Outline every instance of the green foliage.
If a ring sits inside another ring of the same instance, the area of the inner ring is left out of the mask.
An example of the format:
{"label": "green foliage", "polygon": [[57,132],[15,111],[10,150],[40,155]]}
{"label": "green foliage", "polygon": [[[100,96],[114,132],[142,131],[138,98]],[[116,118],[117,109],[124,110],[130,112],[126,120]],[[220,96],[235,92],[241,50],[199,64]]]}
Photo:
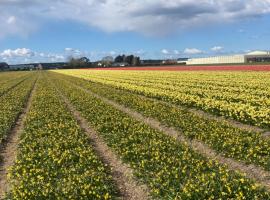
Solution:
{"label": "green foliage", "polygon": [[90,90],[100,95],[118,102],[139,112],[148,117],[154,118],[168,126],[175,127],[179,130],[186,136],[191,139],[196,139],[204,142],[212,148],[228,157],[244,161],[247,163],[252,164],[263,166],[266,170],[270,170],[269,161],[270,163],[270,140],[267,140],[262,137],[261,133],[250,132],[235,128],[227,123],[203,118],[192,113],[183,108],[156,101],[155,99],[145,98],[139,95],[133,93],[97,83],[90,82],[79,78],[62,76],[60,74],[58,77]]}
{"label": "green foliage", "polygon": [[270,129],[270,72],[172,72],[150,71],[84,71],[83,73],[79,70],[73,71],[61,71],[61,73],[68,74],[93,81],[122,88],[136,93],[170,102],[170,103],[183,105],[198,108],[208,112],[234,119],[242,122]]}
{"label": "green foliage", "polygon": [[12,76],[14,77],[10,80],[6,81],[6,83],[3,83],[1,89],[0,87],[0,91],[2,90],[2,97],[0,92],[0,143],[5,139],[7,138],[7,135],[10,130],[15,123],[18,116],[22,111],[30,93],[32,87],[36,78],[35,74],[27,74],[27,78],[25,77],[26,73],[22,74],[18,73],[18,74],[13,73]]}
{"label": "green foliage", "polygon": [[52,85],[48,82],[43,73],[37,84],[37,88],[34,94],[31,108],[26,120],[25,127],[21,139],[19,151],[16,161],[9,174],[11,186],[11,190],[8,196],[9,199],[27,200],[36,199],[43,200],[54,199],[114,199],[117,194],[107,166],[98,158],[89,142],[88,138],[78,125],[76,121],[72,116],[63,103]]}
{"label": "green foliage", "polygon": [[192,150],[188,145],[181,144],[170,137],[149,127],[143,123],[132,118],[100,100],[95,98],[84,91],[78,89],[67,82],[60,80],[56,74],[49,74],[54,78],[54,82],[88,121],[104,139],[111,148],[127,163],[135,170],[137,177],[146,183],[149,187],[154,197],[161,199],[259,199],[269,199],[270,195],[258,185],[236,172],[229,171],[226,166],[219,165],[216,161],[208,160]]}

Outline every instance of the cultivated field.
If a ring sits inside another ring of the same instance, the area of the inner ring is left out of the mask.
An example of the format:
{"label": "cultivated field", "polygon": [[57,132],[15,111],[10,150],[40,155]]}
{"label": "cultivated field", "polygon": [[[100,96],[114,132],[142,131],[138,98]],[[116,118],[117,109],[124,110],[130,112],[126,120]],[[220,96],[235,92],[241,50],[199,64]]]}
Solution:
{"label": "cultivated field", "polygon": [[1,147],[0,194],[3,199],[131,199],[138,200],[155,199],[270,199],[270,72],[193,71],[77,70],[61,70],[57,71],[19,72],[0,73],[0,143]]}
{"label": "cultivated field", "polygon": [[[129,70],[127,71],[133,70],[137,71],[138,70],[142,70],[161,71],[270,71],[270,65],[233,65],[213,66],[203,66],[205,65],[199,66],[189,66],[182,65],[178,66],[162,66],[154,67],[156,66],[142,67],[133,67],[113,68],[105,68],[105,70]],[[104,70],[104,68],[98,68],[94,70]]]}

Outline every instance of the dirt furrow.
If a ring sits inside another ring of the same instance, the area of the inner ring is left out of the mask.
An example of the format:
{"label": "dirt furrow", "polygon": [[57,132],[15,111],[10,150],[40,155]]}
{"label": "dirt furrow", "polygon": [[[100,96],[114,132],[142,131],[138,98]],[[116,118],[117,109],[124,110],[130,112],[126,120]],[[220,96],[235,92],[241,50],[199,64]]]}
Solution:
{"label": "dirt furrow", "polygon": [[270,131],[266,131],[268,132],[264,132],[262,135],[264,138],[269,139],[270,137]]}
{"label": "dirt furrow", "polygon": [[5,193],[9,191],[9,186],[7,178],[8,170],[14,163],[15,162],[17,149],[20,139],[21,134],[24,128],[24,122],[26,118],[26,116],[30,109],[32,101],[33,96],[36,89],[36,85],[37,79],[34,84],[28,97],[28,99],[23,110],[18,116],[18,117],[14,126],[10,131],[6,140],[2,144],[0,148],[0,155],[2,159],[2,161],[0,167],[0,199],[4,198]]}
{"label": "dirt furrow", "polygon": [[134,118],[145,123],[151,127],[164,133],[172,137],[182,143],[188,144],[194,150],[207,158],[217,160],[221,164],[228,166],[229,169],[243,173],[245,176],[254,180],[264,187],[270,192],[270,172],[265,170],[258,166],[252,165],[248,165],[242,162],[229,158],[223,156],[212,149],[202,142],[195,140],[191,140],[187,138],[179,131],[172,127],[167,127],[163,125],[158,121],[154,119],[145,117],[141,114],[137,112],[115,102],[99,95],[91,91],[79,86],[72,84],[76,87],[112,106]]}
{"label": "dirt furrow", "polygon": [[150,199],[150,195],[149,190],[146,185],[141,184],[135,180],[133,175],[133,171],[128,165],[123,163],[116,155],[98,135],[88,124],[87,120],[81,116],[81,115],[64,95],[58,90],[60,96],[63,100],[68,108],[73,114],[82,129],[86,132],[90,139],[94,149],[97,154],[102,160],[105,163],[111,168],[112,176],[120,192],[120,198],[126,200],[145,200]]}

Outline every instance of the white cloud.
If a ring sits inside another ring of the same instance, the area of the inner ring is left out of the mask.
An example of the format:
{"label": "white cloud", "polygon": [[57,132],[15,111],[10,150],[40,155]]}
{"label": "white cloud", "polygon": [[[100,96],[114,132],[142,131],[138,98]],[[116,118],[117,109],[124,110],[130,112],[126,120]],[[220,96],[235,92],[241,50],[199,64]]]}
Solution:
{"label": "white cloud", "polygon": [[178,54],[182,53],[178,50],[174,50],[174,52],[173,50],[174,54],[178,55]]}
{"label": "white cloud", "polygon": [[116,55],[117,53],[115,51],[111,51],[108,53],[112,56]]}
{"label": "white cloud", "polygon": [[194,48],[187,48],[184,50],[184,54],[193,55],[198,54],[202,54],[203,52],[204,51]]}
{"label": "white cloud", "polygon": [[74,51],[74,49],[72,48],[65,48],[64,50],[68,52]]}
{"label": "white cloud", "polygon": [[[43,62],[63,62],[68,61],[70,57],[74,57],[77,58],[85,56],[86,57],[90,58],[91,61],[99,60],[103,57],[108,56],[115,56],[119,54],[121,54],[120,53],[116,51],[100,52],[94,52],[82,51],[78,49],[68,47],[62,50],[64,51],[55,53],[37,52],[27,48],[9,49],[3,50],[0,54],[0,62],[2,61],[1,60],[9,63],[10,64],[34,63]],[[124,54],[132,54],[137,55],[136,53],[140,54],[138,53],[144,54],[143,50],[139,50],[141,51],[131,52],[127,52]]]}
{"label": "white cloud", "polygon": [[44,53],[39,53],[39,56],[42,57],[46,57],[46,54]]}
{"label": "white cloud", "polygon": [[55,55],[50,55],[50,57],[49,57],[51,62],[62,62],[66,60],[66,59],[63,55],[53,54]]}
{"label": "white cloud", "polygon": [[138,0],[134,1],[126,0],[78,0],[74,1],[68,0],[57,1],[53,0],[40,1],[32,0],[0,0],[0,7],[1,12],[0,21],[0,37],[12,34],[18,34],[27,35],[43,24],[43,20],[71,20],[86,24],[92,27],[96,27],[102,30],[109,32],[130,31],[150,35],[161,35],[190,28],[197,27],[207,24],[213,24],[228,23],[256,17],[270,13],[270,0],[199,0]]}
{"label": "white cloud", "polygon": [[11,50],[13,49],[7,49],[1,52],[0,53],[0,60],[3,60],[11,64],[25,63],[42,62],[61,62],[66,60],[66,56],[62,53],[57,54],[53,53],[36,52],[31,50],[32,49],[24,48],[18,48],[18,49]]}
{"label": "white cloud", "polygon": [[2,58],[3,57],[10,57],[8,58],[17,57],[31,57],[35,55],[35,53],[29,49],[25,48],[20,48],[13,50],[9,49],[5,50],[0,54]]}
{"label": "white cloud", "polygon": [[63,54],[47,53],[49,54],[45,53],[40,53],[36,55],[40,55],[36,57],[36,59],[40,58],[39,59],[46,62],[59,62],[66,61],[66,56]]}
{"label": "white cloud", "polygon": [[161,52],[163,54],[170,54],[170,52],[166,49],[162,49]]}
{"label": "white cloud", "polygon": [[16,21],[16,17],[15,16],[11,16],[7,19],[7,23],[10,24],[14,24]]}
{"label": "white cloud", "polygon": [[85,57],[89,56],[88,53],[89,52],[84,52],[77,49],[72,48],[68,47],[64,49],[65,53],[65,55],[68,59],[72,57],[77,58],[81,57]]}
{"label": "white cloud", "polygon": [[210,49],[215,52],[219,52],[223,50],[225,48],[221,46],[215,46]]}
{"label": "white cloud", "polygon": [[166,57],[164,58],[171,59],[178,58],[182,53],[182,52],[178,50],[166,49],[162,49],[159,54],[161,54],[157,56],[161,58],[162,58]]}

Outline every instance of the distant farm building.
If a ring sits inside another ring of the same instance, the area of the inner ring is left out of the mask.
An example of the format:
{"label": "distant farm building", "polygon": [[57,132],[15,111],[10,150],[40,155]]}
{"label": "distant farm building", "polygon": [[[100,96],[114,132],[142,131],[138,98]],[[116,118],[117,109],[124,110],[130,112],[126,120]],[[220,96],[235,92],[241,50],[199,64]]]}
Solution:
{"label": "distant farm building", "polygon": [[186,64],[188,60],[188,58],[178,58],[177,60],[177,64]]}
{"label": "distant farm building", "polygon": [[260,62],[270,62],[270,51],[255,51],[253,52],[248,53],[250,54],[245,55],[245,60],[247,63]]}
{"label": "distant farm building", "polygon": [[162,64],[165,65],[173,65],[177,64],[177,60],[173,59],[169,59],[162,61]]}
{"label": "distant farm building", "polygon": [[186,63],[188,65],[197,65],[216,64],[242,64],[246,63],[265,62],[270,62],[270,52],[266,51],[255,51],[247,54],[235,55],[222,56],[218,56],[199,58],[192,58],[187,60]]}

